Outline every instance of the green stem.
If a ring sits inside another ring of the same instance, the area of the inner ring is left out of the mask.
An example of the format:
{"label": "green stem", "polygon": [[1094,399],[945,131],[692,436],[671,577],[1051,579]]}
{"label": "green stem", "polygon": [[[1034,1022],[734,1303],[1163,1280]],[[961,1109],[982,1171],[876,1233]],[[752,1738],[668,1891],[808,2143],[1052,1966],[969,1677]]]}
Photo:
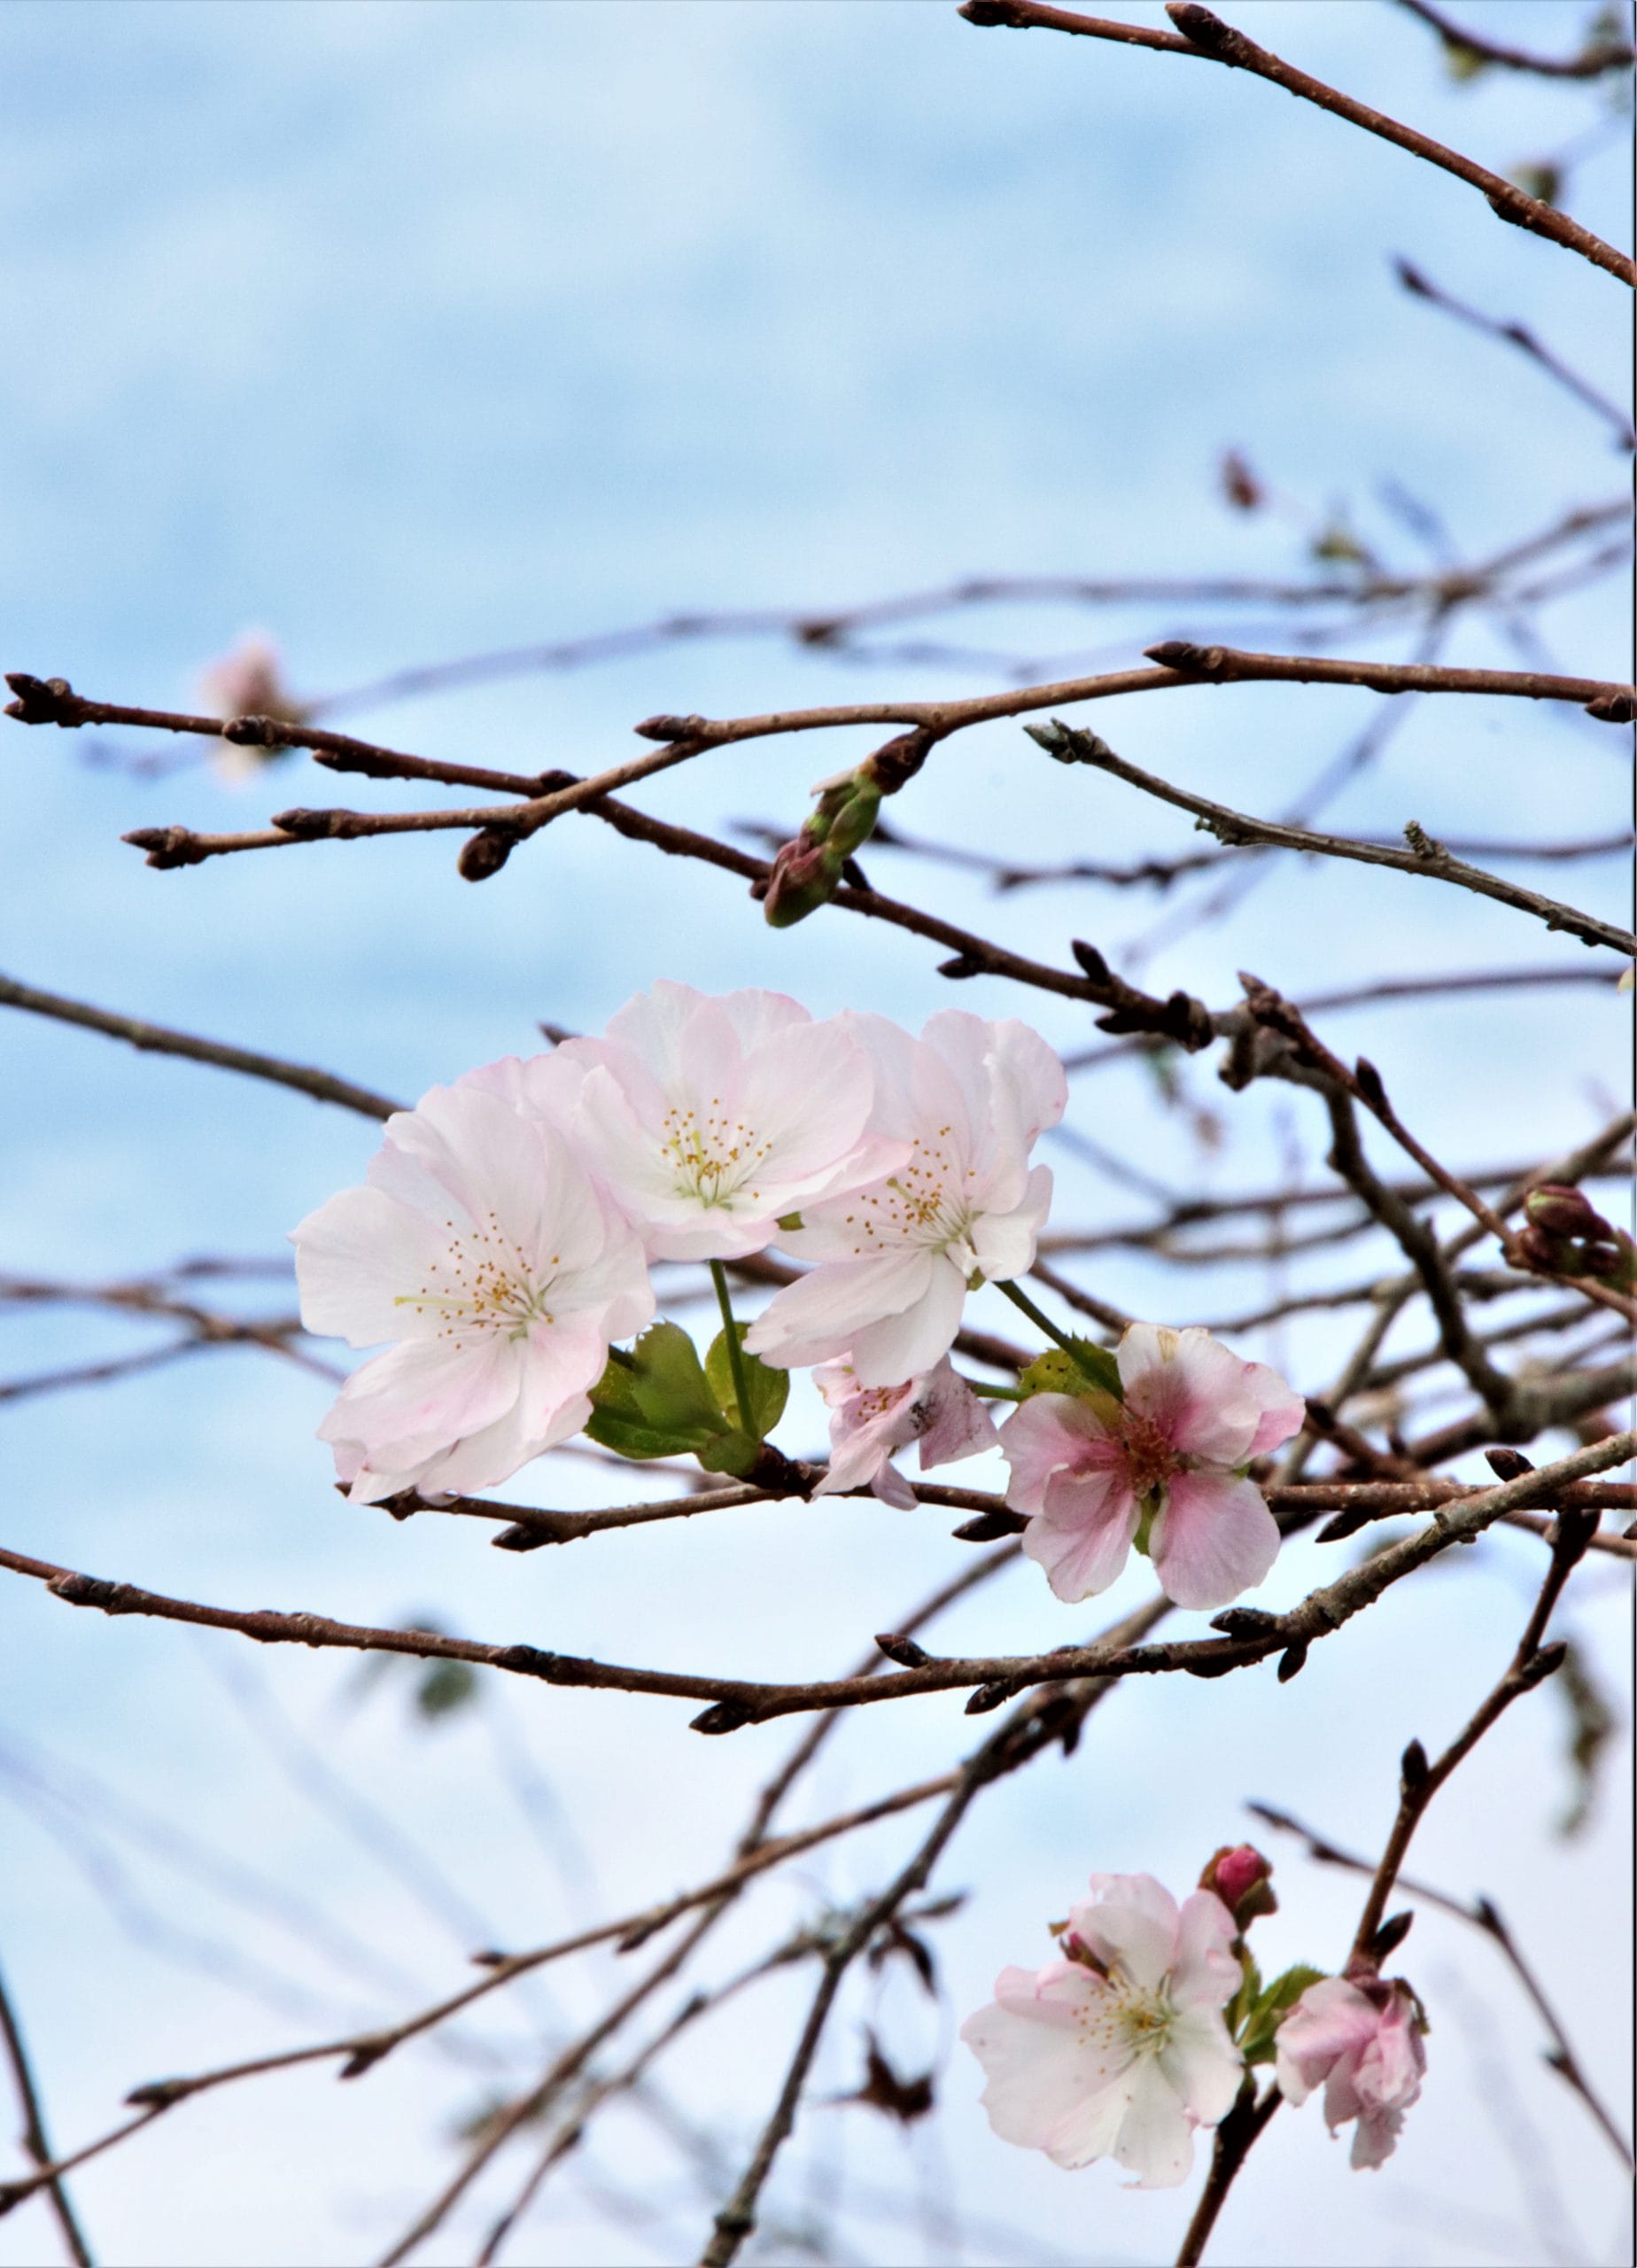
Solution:
{"label": "green stem", "polygon": [[1005,1400],[1020,1403],[1028,1398],[1021,1389],[981,1382],[968,1379],[962,1379],[969,1390],[980,1398]]}
{"label": "green stem", "polygon": [[1102,1382],[1087,1361],[1085,1354],[1072,1340],[1057,1327],[1013,1280],[997,1280],[994,1286],[1004,1294],[1062,1350],[1066,1352],[1091,1383],[1101,1387]]}
{"label": "green stem", "polygon": [[749,1418],[750,1400],[738,1327],[733,1316],[725,1272],[720,1262],[713,1259],[709,1264],[723,1321],[730,1369],[737,1404],[739,1426],[748,1435],[753,1431]]}

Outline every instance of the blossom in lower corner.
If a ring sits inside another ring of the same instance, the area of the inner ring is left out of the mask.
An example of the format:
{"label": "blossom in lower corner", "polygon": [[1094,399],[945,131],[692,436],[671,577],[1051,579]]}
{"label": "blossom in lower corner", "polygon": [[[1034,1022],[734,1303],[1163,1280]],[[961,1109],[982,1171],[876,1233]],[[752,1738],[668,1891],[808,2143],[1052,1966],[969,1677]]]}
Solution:
{"label": "blossom in lower corner", "polygon": [[1426,2062],[1424,2018],[1413,1992],[1404,1981],[1364,1975],[1354,1980],[1330,1977],[1308,1986],[1280,2023],[1275,2037],[1276,2080],[1284,2099],[1298,2106],[1321,2085],[1324,2089],[1323,2112],[1332,2135],[1347,2120],[1357,2120],[1350,2158],[1354,2169],[1378,2168],[1393,2151],[1408,2109],[1418,2099]]}
{"label": "blossom in lower corner", "polygon": [[997,1979],[996,2001],[966,2021],[960,2035],[978,2056],[989,2080],[981,2099],[997,2135],[1020,2147],[1039,2148],[1066,2170],[1112,2155],[1144,2187],[1172,2186],[1185,2179],[1192,2163],[1194,2129],[1220,2122],[1236,2099],[1243,2062],[1222,2013],[1239,1988],[1243,1971],[1233,1948],[1237,1926],[1219,1898],[1196,1891],[1179,1906],[1153,1877],[1140,1876],[1092,1876],[1092,1898],[1074,1907],[1059,1941],[1067,1956],[1036,1972],[1009,1967]]}
{"label": "blossom in lower corner", "polygon": [[850,1363],[845,1361],[814,1371],[814,1381],[830,1410],[831,1462],[815,1494],[848,1492],[867,1485],[881,1500],[902,1509],[913,1509],[918,1499],[889,1460],[896,1450],[918,1441],[922,1471],[977,1455],[995,1447],[999,1437],[985,1406],[945,1356],[930,1372],[889,1387],[863,1386]]}
{"label": "blossom in lower corner", "polygon": [[1279,1529],[1244,1465],[1294,1434],[1303,1421],[1304,1405],[1275,1371],[1241,1360],[1198,1326],[1180,1331],[1140,1323],[1127,1329],[1116,1355],[1122,1395],[1040,1394],[1023,1402],[1001,1430],[1001,1447],[1012,1468],[1007,1503],[1029,1517],[1022,1549],[1045,1570],[1054,1593],[1072,1603],[1105,1590],[1118,1577],[1134,1542],[1148,1551],[1165,1594],[1184,1608],[1219,1608],[1264,1579],[1278,1554]]}
{"label": "blossom in lower corner", "polygon": [[578,1120],[581,1143],[656,1259],[700,1260],[744,1257],[774,1240],[779,1221],[839,1188],[854,1188],[900,1161],[905,1146],[867,1131],[875,1085],[871,1060],[841,1018],[818,1024],[793,998],[750,988],[713,998],[679,983],[661,980],[613,1016],[602,1037],[570,1040],[557,1056],[583,1074]]}
{"label": "blossom in lower corner", "polygon": [[783,1249],[818,1265],[776,1294],[747,1336],[749,1349],[781,1368],[847,1358],[864,1385],[889,1386],[932,1370],[956,1339],[966,1291],[982,1282],[1011,1278],[1028,1270],[1051,1199],[1051,1169],[1028,1163],[1034,1142],[1064,1113],[1067,1089],[1060,1061],[1040,1036],[1015,1019],[990,1022],[960,1011],[943,1011],[930,1018],[918,1040],[878,1015],[851,1014],[839,1019],[869,1051],[877,1080],[872,1131],[900,1146],[897,1160],[867,1185],[801,1208],[801,1227],[780,1239]]}
{"label": "blossom in lower corner", "polygon": [[292,1231],[305,1326],[361,1347],[396,1342],[351,1376],[320,1428],[353,1501],[376,1502],[409,1487],[460,1492],[497,1484],[584,1425],[612,1341],[642,1328],[656,1306],[640,1243],[553,1125],[478,1084],[431,1090],[414,1111],[392,1115],[364,1187],[343,1191]]}

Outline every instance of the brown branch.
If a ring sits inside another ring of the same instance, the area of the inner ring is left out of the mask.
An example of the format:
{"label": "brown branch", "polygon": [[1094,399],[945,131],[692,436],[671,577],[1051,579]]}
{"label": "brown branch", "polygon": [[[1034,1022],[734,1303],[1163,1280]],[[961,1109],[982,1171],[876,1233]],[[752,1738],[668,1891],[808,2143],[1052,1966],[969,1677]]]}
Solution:
{"label": "brown branch", "polygon": [[1272,655],[1174,640],[1146,649],[1148,658],[1206,683],[1273,681],[1354,686],[1392,696],[1408,692],[1496,695],[1571,703],[1594,711],[1600,721],[1629,722],[1637,712],[1637,687],[1625,682],[1538,672],[1477,669],[1416,662],[1386,663]]}
{"label": "brown branch", "polygon": [[[1375,1211],[1381,1199],[1369,1195],[1371,1186],[1379,1191],[1350,1122],[1351,1099],[1362,1101],[1400,1146],[1450,1195],[1465,1207],[1480,1228],[1496,1238],[1509,1265],[1554,1285],[1570,1285],[1585,1298],[1637,1323],[1637,1300],[1588,1275],[1569,1276],[1538,1256],[1525,1237],[1510,1235],[1501,1216],[1467,1184],[1440,1164],[1405,1127],[1390,1101],[1377,1069],[1364,1057],[1351,1070],[1323,1045],[1289,1002],[1257,978],[1242,974],[1248,1011],[1256,1022],[1282,1035],[1301,1062],[1317,1073],[1330,1103],[1338,1141],[1331,1160],[1358,1190]],[[1429,1292],[1449,1335],[1463,1340],[1466,1329],[1447,1280],[1444,1260],[1430,1233],[1401,1207],[1393,1231],[1412,1262],[1426,1270]],[[1501,1407],[1477,1373],[1469,1373],[1494,1408]],[[1466,1363],[1451,1342],[1451,1359]]]}
{"label": "brown branch", "polygon": [[[764,1845],[705,1884],[650,1907],[523,1953],[482,1955],[485,1974],[476,1982],[389,2029],[363,2032],[138,2086],[126,2098],[141,2114],[76,2152],[12,2182],[0,2183],[0,2218],[59,2176],[149,2124],[153,2119],[184,2101],[237,2080],[322,2061],[344,2058],[341,2078],[359,2078],[407,2039],[421,2036],[512,1980],[582,1950],[612,1942],[617,1951],[633,1947],[690,1911],[736,1891],[757,1876],[810,1848],[947,1793],[959,1776],[954,1771]],[[8,1565],[17,1555],[4,1554]]]}
{"label": "brown branch", "polygon": [[1566,1650],[1562,1643],[1543,1647],[1541,1642],[1554,1608],[1571,1573],[1584,1555],[1596,1518],[1591,1511],[1563,1514],[1557,1522],[1550,1566],[1509,1668],[1462,1729],[1439,1757],[1430,1762],[1417,1742],[1405,1751],[1398,1814],[1373,1877],[1355,1935],[1354,1958],[1373,1964],[1386,1905],[1414,1833],[1431,1800],[1465,1757],[1515,1700],[1559,1669]]}
{"label": "brown branch", "polygon": [[[1481,335],[1520,350],[1549,377],[1615,428],[1625,450],[1637,450],[1637,429],[1625,411],[1583,378],[1541,342],[1521,321],[1501,322],[1439,288],[1409,261],[1400,257],[1394,264],[1400,284],[1406,291],[1423,299]],[[1400,4],[1415,5],[1416,0],[1400,0]]]}
{"label": "brown branch", "polygon": [[18,2018],[0,1974],[0,2039],[10,2063],[22,2117],[22,2149],[43,2172],[43,2186],[69,2254],[78,2268],[94,2268],[90,2253],[59,2174],[50,2171],[54,2158],[48,2139],[43,2109]]}
{"label": "brown branch", "polygon": [[1284,2100],[1276,2084],[1270,2085],[1258,2100],[1253,2078],[1247,2073],[1235,2102],[1214,2131],[1211,2163],[1204,2187],[1176,2256],[1176,2268],[1198,2268],[1222,2203],[1246,2156]]}
{"label": "brown branch", "polygon": [[272,1082],[373,1118],[383,1119],[407,1107],[320,1070],[226,1044],[213,1042],[28,987],[0,974],[0,1006],[12,1007],[102,1033],[125,1041],[140,1051],[174,1055]]}
{"label": "brown branch", "polygon": [[650,1693],[710,1703],[694,1724],[700,1731],[717,1735],[783,1715],[970,1688],[969,1714],[1032,1685],[1091,1677],[1175,1673],[1214,1676],[1278,1653],[1299,1666],[1310,1643],[1334,1631],[1395,1584],[1455,1543],[1469,1541],[1509,1511],[1552,1501],[1563,1485],[1620,1464],[1637,1449],[1637,1434],[1625,1431],[1435,1513],[1428,1527],[1373,1557],[1282,1615],[1230,1608],[1223,1637],[1109,1650],[1107,1644],[1068,1645],[1032,1656],[934,1658],[894,1674],[803,1683],[772,1684],[608,1664],[524,1645],[487,1644],[419,1631],[349,1625],[314,1614],[215,1608],[96,1578],[0,1548],[0,1565],[42,1582],[64,1602],[112,1614],[133,1613],[237,1631],[258,1641],[460,1660],[559,1685]]}
{"label": "brown branch", "polygon": [[1398,4],[1433,28],[1452,54],[1473,57],[1494,66],[1547,78],[1585,80],[1631,67],[1634,58],[1631,43],[1608,37],[1587,45],[1579,54],[1562,59],[1502,45],[1461,27],[1425,0],[1398,0]]}
{"label": "brown branch", "polygon": [[1587,944],[1606,945],[1627,958],[1637,956],[1637,935],[1457,859],[1413,822],[1406,830],[1410,846],[1401,850],[1253,818],[1176,788],[1119,757],[1097,737],[1054,720],[1051,726],[1033,728],[1035,736],[1061,762],[1090,765],[1161,801],[1194,814],[1204,828],[1229,844],[1261,843],[1419,874],[1459,886],[1541,920],[1549,929],[1565,931]]}
{"label": "brown branch", "polygon": [[1478,188],[1498,217],[1556,242],[1628,284],[1637,282],[1637,266],[1625,254],[1543,200],[1528,196],[1513,183],[1447,146],[1341,92],[1263,49],[1193,0],[1171,0],[1166,10],[1182,37],[1075,14],[1031,0],[970,0],[958,12],[974,24],[1021,29],[1045,28],[1191,55],[1250,72]]}

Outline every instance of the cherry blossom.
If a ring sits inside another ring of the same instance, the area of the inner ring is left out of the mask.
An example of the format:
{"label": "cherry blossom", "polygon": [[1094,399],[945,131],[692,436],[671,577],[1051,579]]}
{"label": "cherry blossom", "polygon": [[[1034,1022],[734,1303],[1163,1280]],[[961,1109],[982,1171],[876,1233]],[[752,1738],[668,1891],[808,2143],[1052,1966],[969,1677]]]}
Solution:
{"label": "cherry blossom", "polygon": [[462,1492],[496,1484],[584,1425],[612,1341],[642,1328],[655,1309],[640,1241],[546,1118],[526,1115],[485,1080],[508,1081],[507,1066],[493,1066],[454,1088],[432,1088],[414,1111],[392,1115],[364,1187],[341,1192],[292,1231],[305,1325],[361,1347],[396,1342],[350,1377],[320,1429],[353,1501],[376,1502],[407,1487]]}
{"label": "cherry blossom", "polygon": [[1423,2020],[1413,1992],[1403,1981],[1362,1976],[1355,1980],[1331,1977],[1308,1986],[1281,2023],[1275,2036],[1276,2074],[1283,2096],[1297,2106],[1323,2084],[1324,2117],[1332,2134],[1348,2119],[1357,2120],[1351,2154],[1354,2169],[1377,2168],[1393,2154],[1407,2109],[1418,2099],[1426,2063]]}
{"label": "cherry blossom", "polygon": [[1184,1608],[1218,1608],[1264,1579],[1280,1546],[1277,1526],[1243,1467],[1298,1431],[1305,1415],[1302,1402],[1272,1369],[1239,1359],[1198,1326],[1181,1331],[1139,1323],[1128,1328],[1116,1355],[1124,1401],[1090,1389],[1086,1397],[1043,1393],[1022,1403],[1001,1430],[1001,1447],[1012,1468],[1007,1503],[1030,1516],[1022,1547],[1044,1569],[1056,1596],[1073,1603],[1104,1590],[1118,1578],[1133,1542],[1148,1550],[1165,1595]]}
{"label": "cherry blossom", "polygon": [[960,2034],[982,2063],[989,2082],[981,2098],[994,2132],[1004,2140],[1042,2150],[1066,2170],[1112,2155],[1144,2187],[1173,2186],[1185,2179],[1192,2163],[1194,2128],[1216,2124],[1232,2105],[1240,2082],[1243,2058],[1230,2036],[1222,2011],[1241,1985],[1242,1968],[1232,1950],[1237,1924],[1219,1899],[1196,1891],[1180,1907],[1151,1876],[1092,1876],[1093,1898],[1073,1907],[1060,1942],[1067,1956],[1035,1972],[1010,1967],[997,1979],[996,2001],[966,2021]]}
{"label": "cherry blossom", "polygon": [[209,713],[229,720],[245,715],[268,715],[282,718],[293,718],[297,711],[283,681],[281,658],[275,643],[261,632],[246,633],[231,651],[206,665],[198,677],[198,692],[201,704]]}
{"label": "cherry blossom", "polygon": [[864,1386],[847,1361],[814,1371],[813,1379],[830,1410],[830,1466],[815,1494],[849,1491],[867,1485],[881,1500],[902,1509],[913,1509],[918,1500],[889,1460],[894,1451],[918,1441],[922,1471],[980,1454],[996,1446],[999,1436],[983,1403],[945,1357],[929,1372],[891,1387]]}
{"label": "cherry blossom", "polygon": [[557,1053],[583,1074],[578,1122],[581,1144],[640,1233],[651,1257],[696,1260],[741,1257],[772,1242],[780,1219],[838,1189],[855,1187],[892,1169],[905,1155],[904,1144],[866,1132],[875,1086],[871,1059],[841,1019],[817,1024],[799,1004],[779,993],[750,989],[712,998],[682,983],[662,981],[615,1014],[603,1038],[568,1041]]}
{"label": "cherry blossom", "polygon": [[1051,1200],[1051,1170],[1027,1162],[1038,1134],[1060,1118],[1067,1098],[1063,1067],[1041,1037],[1015,1019],[990,1022],[960,1011],[944,1011],[930,1018],[919,1041],[878,1016],[854,1014],[838,1019],[867,1049],[877,1074],[873,1132],[900,1146],[898,1158],[865,1188],[801,1208],[802,1226],[780,1239],[791,1254],[819,1264],[776,1295],[747,1336],[750,1350],[787,1369],[846,1356],[864,1386],[892,1386],[930,1371],[954,1341],[967,1288],[1018,1276],[1029,1267]]}

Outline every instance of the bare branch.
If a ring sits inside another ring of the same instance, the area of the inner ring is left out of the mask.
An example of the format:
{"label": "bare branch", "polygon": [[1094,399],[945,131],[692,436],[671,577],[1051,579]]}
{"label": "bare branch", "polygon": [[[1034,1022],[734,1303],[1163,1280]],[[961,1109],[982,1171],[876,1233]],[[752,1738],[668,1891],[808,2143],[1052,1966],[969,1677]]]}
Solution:
{"label": "bare branch", "polygon": [[383,1119],[407,1107],[320,1070],[226,1044],[213,1042],[28,987],[0,974],[0,1006],[9,1006],[106,1034],[142,1050],[178,1056],[274,1083],[373,1118]]}
{"label": "bare branch", "polygon": [[0,1974],[0,2034],[12,2073],[23,2120],[21,2140],[24,2150],[43,2171],[43,2185],[70,2256],[79,2268],[93,2268],[92,2257],[59,2174],[51,2171],[53,2155],[48,2139],[43,2109],[18,2018]]}
{"label": "bare branch", "polygon": [[1475,58],[1495,66],[1547,78],[1585,80],[1630,68],[1634,59],[1631,43],[1610,36],[1592,41],[1577,55],[1561,59],[1502,45],[1460,26],[1426,0],[1398,0],[1398,4],[1432,27],[1453,55]]}
{"label": "bare branch", "polygon": [[1172,0],[1167,10],[1182,37],[1076,14],[1031,0],[970,0],[958,12],[974,24],[1022,29],[1040,27],[1191,55],[1252,73],[1470,184],[1482,193],[1498,217],[1556,242],[1628,284],[1637,283],[1637,266],[1625,255],[1552,206],[1444,144],[1340,92],[1261,47],[1193,0]]}
{"label": "bare branch", "polygon": [[1548,928],[1568,932],[1588,944],[1606,945],[1627,958],[1637,956],[1637,935],[1461,861],[1413,823],[1406,830],[1411,846],[1400,850],[1253,818],[1176,788],[1121,759],[1095,736],[1055,721],[1051,726],[1036,729],[1049,751],[1064,762],[1085,764],[1117,778],[1164,803],[1193,813],[1206,829],[1227,843],[1262,843],[1419,874],[1462,887],[1541,920]]}

